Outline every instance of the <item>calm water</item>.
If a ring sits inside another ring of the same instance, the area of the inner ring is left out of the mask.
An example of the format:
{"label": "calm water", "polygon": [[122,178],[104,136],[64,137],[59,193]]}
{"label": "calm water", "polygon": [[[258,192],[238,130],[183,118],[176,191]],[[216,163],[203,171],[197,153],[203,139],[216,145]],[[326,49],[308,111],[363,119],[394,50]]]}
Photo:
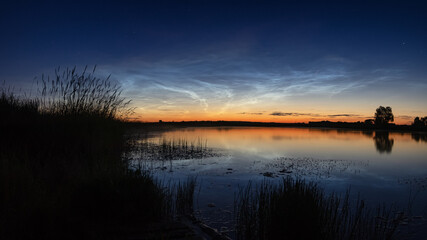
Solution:
{"label": "calm water", "polygon": [[226,232],[232,228],[233,220],[233,204],[235,193],[250,180],[254,184],[263,180],[277,181],[286,176],[298,177],[318,182],[328,192],[344,193],[350,186],[352,197],[356,198],[358,194],[370,204],[375,205],[381,203],[394,204],[413,215],[427,217],[427,139],[425,135],[407,133],[354,131],[350,130],[294,128],[228,128],[188,128],[159,133],[150,137],[147,141],[158,143],[164,140],[171,141],[185,140],[196,145],[205,144],[217,154],[200,159],[161,161],[147,161],[147,165],[157,177],[163,180],[181,180],[189,176],[197,176],[198,186],[196,193],[196,208],[199,217],[211,225]]}

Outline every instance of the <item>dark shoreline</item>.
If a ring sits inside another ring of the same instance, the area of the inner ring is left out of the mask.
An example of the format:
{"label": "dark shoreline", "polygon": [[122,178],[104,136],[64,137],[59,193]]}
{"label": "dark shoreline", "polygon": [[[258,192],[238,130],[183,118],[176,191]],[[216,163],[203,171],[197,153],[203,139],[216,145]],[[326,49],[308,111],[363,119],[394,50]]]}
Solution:
{"label": "dark shoreline", "polygon": [[327,121],[303,123],[287,123],[265,122],[234,121],[183,121],[181,122],[127,122],[126,124],[130,127],[144,128],[144,129],[156,131],[168,130],[176,128],[199,127],[262,127],[303,128],[330,129],[340,129],[362,131],[379,131],[404,132],[427,133],[427,128],[418,128],[411,125],[400,125],[390,124],[387,126],[381,126],[379,127],[372,124],[366,124],[362,122],[333,122]]}

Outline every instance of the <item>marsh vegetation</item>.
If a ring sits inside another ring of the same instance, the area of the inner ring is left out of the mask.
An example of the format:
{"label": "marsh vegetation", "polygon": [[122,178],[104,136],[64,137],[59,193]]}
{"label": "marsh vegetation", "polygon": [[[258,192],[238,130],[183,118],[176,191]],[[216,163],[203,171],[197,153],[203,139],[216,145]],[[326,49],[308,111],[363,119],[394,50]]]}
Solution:
{"label": "marsh vegetation", "polygon": [[176,211],[182,206],[188,210],[189,206],[173,199],[185,197],[189,194],[186,188],[193,185],[178,184],[176,194],[172,184],[167,185],[154,180],[148,172],[131,170],[128,162],[121,157],[128,147],[124,136],[126,128],[125,122],[127,114],[132,111],[125,99],[120,96],[121,88],[107,79],[99,79],[85,69],[80,75],[75,69],[66,69],[61,73],[58,68],[53,79],[43,77],[39,85],[39,95],[34,98],[19,97],[13,92],[3,87],[0,94],[0,149],[0,239],[53,239],[114,237],[115,232],[120,226],[128,224],[144,224],[159,220],[171,219]]}
{"label": "marsh vegetation", "polygon": [[129,144],[132,149],[132,153],[134,154],[136,158],[144,160],[144,161],[149,160],[163,161],[168,160],[195,159],[201,159],[209,157],[218,156],[219,153],[208,147],[207,140],[203,140],[199,138],[195,141],[190,141],[184,138],[180,139],[160,139],[157,141],[153,141],[152,139],[142,138],[138,138],[130,141],[129,140]]}
{"label": "marsh vegetation", "polygon": [[399,222],[403,219],[403,215],[396,213],[393,208],[379,207],[372,209],[366,206],[364,201],[358,198],[356,202],[350,200],[348,191],[345,196],[331,195],[326,195],[322,189],[312,182],[289,178],[285,178],[279,183],[265,181],[256,187],[249,184],[246,188],[242,188],[237,196],[235,205],[236,223],[236,234],[238,239],[357,239],[392,239],[395,235]]}

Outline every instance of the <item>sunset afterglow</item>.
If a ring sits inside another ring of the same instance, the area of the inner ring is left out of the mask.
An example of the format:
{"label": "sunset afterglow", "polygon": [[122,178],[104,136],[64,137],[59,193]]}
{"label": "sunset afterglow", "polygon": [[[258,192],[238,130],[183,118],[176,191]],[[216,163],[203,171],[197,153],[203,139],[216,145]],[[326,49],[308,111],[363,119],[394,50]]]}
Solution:
{"label": "sunset afterglow", "polygon": [[[34,87],[42,74],[52,75],[54,67],[97,66],[98,77],[109,76],[123,86],[123,95],[131,100],[136,112],[131,119],[148,122],[155,121],[225,120],[278,122],[339,121],[362,121],[372,117],[378,105],[392,106],[396,124],[410,124],[416,116],[427,116],[427,82],[426,78],[427,44],[425,4],[395,2],[349,5],[342,3],[327,4],[318,2],[303,4],[283,2],[279,4],[258,4],[250,2],[216,2],[160,3],[143,1],[135,6],[108,2],[66,6],[67,11],[52,11],[54,3],[32,3],[22,6],[13,5],[2,8],[1,21],[2,26],[0,80],[25,91]],[[116,13],[126,13],[117,18]]]}
{"label": "sunset afterglow", "polygon": [[427,230],[427,0],[389,1],[201,0],[36,0],[4,0],[0,6],[0,195],[0,239],[217,239],[234,240],[257,239],[400,239],[425,240]]}

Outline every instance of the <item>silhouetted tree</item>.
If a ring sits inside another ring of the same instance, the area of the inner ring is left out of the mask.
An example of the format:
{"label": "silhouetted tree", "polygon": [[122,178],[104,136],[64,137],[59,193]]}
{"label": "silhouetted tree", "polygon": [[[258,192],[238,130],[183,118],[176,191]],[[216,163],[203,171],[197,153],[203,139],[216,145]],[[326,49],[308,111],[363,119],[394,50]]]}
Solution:
{"label": "silhouetted tree", "polygon": [[375,125],[381,126],[385,126],[388,125],[389,122],[393,122],[394,120],[394,116],[392,112],[392,108],[388,106],[386,107],[380,106],[376,109],[375,118]]}
{"label": "silhouetted tree", "polygon": [[416,117],[414,120],[413,125],[414,127],[422,129],[422,128],[426,128],[427,126],[427,116],[422,118]]}

